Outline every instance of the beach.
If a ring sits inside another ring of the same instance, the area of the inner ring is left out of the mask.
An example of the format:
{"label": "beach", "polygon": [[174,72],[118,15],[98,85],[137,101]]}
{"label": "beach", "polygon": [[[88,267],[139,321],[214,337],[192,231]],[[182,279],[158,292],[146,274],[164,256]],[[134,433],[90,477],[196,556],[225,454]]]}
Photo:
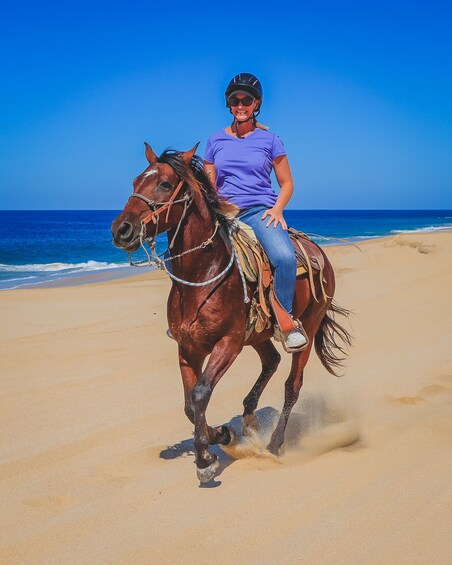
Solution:
{"label": "beach", "polygon": [[[88,284],[1,291],[0,296],[1,319],[0,402],[0,563],[5,564],[280,564],[448,564],[452,562],[452,489],[450,473],[452,457],[452,365],[450,320],[452,301],[452,231],[404,234],[364,241],[356,247],[338,246],[325,248],[337,275],[336,302],[354,312],[345,324],[355,339],[341,378],[330,376],[313,353],[305,371],[304,385],[287,429],[285,454],[277,461],[262,449],[282,403],[291,357],[283,352],[283,361],[261,398],[258,415],[262,425],[261,436],[245,441],[231,456],[216,448],[223,471],[209,487],[199,488],[192,452],[192,427],[184,413],[176,344],[166,336],[166,299],[171,284],[162,272],[140,272],[137,276]],[[207,414],[209,424],[231,423],[239,431],[242,402],[260,371],[259,360],[253,349],[246,348],[214,391]]]}

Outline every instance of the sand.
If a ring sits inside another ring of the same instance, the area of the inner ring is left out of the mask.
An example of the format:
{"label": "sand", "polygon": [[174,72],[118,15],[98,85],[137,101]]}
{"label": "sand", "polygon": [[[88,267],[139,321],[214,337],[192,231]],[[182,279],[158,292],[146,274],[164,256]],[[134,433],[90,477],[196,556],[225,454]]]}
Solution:
{"label": "sand", "polygon": [[[166,298],[170,284],[162,273],[141,273],[138,277],[78,286],[1,292],[0,429],[0,564],[271,564],[447,564],[452,563],[452,364],[450,319],[452,300],[452,232],[409,234],[363,242],[361,252],[349,247],[327,248],[338,277],[337,300],[354,312],[349,325],[355,340],[342,379],[329,376],[314,355],[310,358],[301,395],[289,424],[285,454],[278,460],[268,457],[262,447],[280,407],[290,359],[286,354],[260,402],[261,435],[235,449],[236,460],[219,451],[223,472],[207,489],[198,485],[192,452],[192,426],[185,417],[175,343],[166,337]],[[239,430],[241,403],[259,371],[257,354],[247,347],[215,390],[208,412],[210,424],[230,422]]]}

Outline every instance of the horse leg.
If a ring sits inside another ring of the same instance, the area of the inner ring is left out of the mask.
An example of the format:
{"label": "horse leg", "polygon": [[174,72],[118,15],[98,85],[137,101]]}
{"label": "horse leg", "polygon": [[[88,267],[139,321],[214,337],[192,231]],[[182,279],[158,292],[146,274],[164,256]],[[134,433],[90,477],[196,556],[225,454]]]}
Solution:
{"label": "horse leg", "polygon": [[259,376],[251,390],[243,401],[244,409],[242,420],[242,433],[249,434],[251,430],[258,431],[258,422],[255,413],[261,394],[278,367],[281,357],[270,339],[252,346],[254,347],[260,358],[262,365],[262,369]]}
{"label": "horse leg", "polygon": [[192,392],[202,371],[202,365],[207,355],[198,355],[193,351],[188,351],[180,345],[179,347],[179,364],[183,383],[185,404],[184,409],[186,415],[192,424],[194,424],[195,420],[194,406],[192,400]]}
{"label": "horse leg", "polygon": [[220,467],[216,456],[210,454],[208,447],[210,443],[219,443],[228,444],[234,439],[232,430],[223,425],[219,430],[214,430],[207,425],[205,414],[213,389],[231,365],[243,347],[237,344],[229,337],[224,337],[215,345],[205,369],[192,390],[191,399],[194,410],[195,438],[195,445],[197,472],[198,477],[201,482],[208,482],[213,479]]}
{"label": "horse leg", "polygon": [[[179,349],[179,364],[183,383],[185,404],[184,407],[185,414],[192,424],[195,424],[195,410],[192,397],[193,389],[199,378],[206,355],[197,355],[193,352],[189,354],[181,347]],[[222,426],[218,428],[214,428],[207,426],[210,444],[219,444],[229,445],[235,438],[233,432],[226,426]]]}
{"label": "horse leg", "polygon": [[273,455],[278,455],[281,447],[284,442],[284,435],[287,423],[292,409],[298,399],[300,390],[303,383],[303,374],[312,346],[312,337],[310,343],[307,349],[301,352],[293,354],[291,369],[289,376],[285,384],[285,399],[283,409],[281,413],[276,427],[272,435],[267,448]]}

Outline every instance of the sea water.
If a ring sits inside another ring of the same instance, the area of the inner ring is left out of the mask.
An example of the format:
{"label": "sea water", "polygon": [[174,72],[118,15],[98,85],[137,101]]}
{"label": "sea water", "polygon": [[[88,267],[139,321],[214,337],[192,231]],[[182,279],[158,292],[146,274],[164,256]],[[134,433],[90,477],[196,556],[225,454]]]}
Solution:
{"label": "sea water", "polygon": [[[120,211],[105,210],[87,211],[65,211],[0,211],[0,289],[27,288],[73,277],[95,272],[102,273],[104,279],[135,272],[130,266],[127,254],[113,246],[110,225]],[[285,215],[288,225],[312,235],[313,239],[323,245],[336,242],[325,238],[341,238],[354,241],[410,232],[434,231],[452,229],[452,210],[286,210]],[[157,237],[157,252],[163,253],[167,245],[166,235]],[[137,253],[136,259],[144,259],[144,254]]]}

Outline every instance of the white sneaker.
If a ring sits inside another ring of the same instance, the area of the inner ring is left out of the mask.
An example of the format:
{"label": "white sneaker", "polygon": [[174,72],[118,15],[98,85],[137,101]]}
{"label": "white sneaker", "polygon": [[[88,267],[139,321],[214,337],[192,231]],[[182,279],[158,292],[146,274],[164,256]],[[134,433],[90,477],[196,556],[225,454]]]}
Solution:
{"label": "white sneaker", "polygon": [[292,349],[296,349],[301,348],[307,344],[307,340],[303,334],[299,329],[295,329],[288,334],[285,340],[285,344],[288,348]]}

